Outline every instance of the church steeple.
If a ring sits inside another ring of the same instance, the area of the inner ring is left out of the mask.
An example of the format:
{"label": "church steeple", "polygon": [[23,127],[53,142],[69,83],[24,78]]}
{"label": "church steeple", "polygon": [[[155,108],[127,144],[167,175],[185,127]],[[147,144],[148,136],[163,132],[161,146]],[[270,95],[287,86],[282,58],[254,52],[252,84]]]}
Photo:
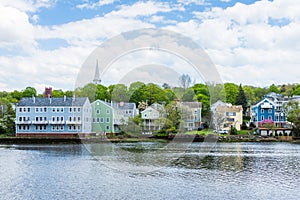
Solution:
{"label": "church steeple", "polygon": [[99,73],[98,58],[96,61],[96,66],[95,73],[93,81],[94,84],[100,84],[101,82],[100,76]]}

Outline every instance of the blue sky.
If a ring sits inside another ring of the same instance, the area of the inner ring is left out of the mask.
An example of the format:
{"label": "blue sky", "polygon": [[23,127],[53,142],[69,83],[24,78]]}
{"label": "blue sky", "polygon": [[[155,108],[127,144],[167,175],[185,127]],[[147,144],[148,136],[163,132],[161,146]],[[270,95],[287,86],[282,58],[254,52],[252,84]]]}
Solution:
{"label": "blue sky", "polygon": [[[45,86],[51,86],[57,89],[74,89],[74,84],[83,64],[94,49],[111,38],[123,32],[145,28],[158,28],[179,33],[190,38],[202,47],[215,65],[223,81],[258,86],[267,86],[273,84],[283,84],[299,82],[300,78],[299,68],[300,60],[299,56],[300,46],[299,29],[300,19],[300,4],[293,0],[263,0],[259,1],[251,0],[240,1],[232,0],[200,0],[156,1],[86,0],[1,0],[0,5],[0,59],[1,71],[0,90],[10,91],[16,89],[21,90],[28,86],[36,87],[41,92]],[[145,52],[141,67],[152,63],[154,58],[161,61],[158,55],[152,55],[148,58]],[[172,63],[180,69],[180,65],[185,65],[177,59],[170,57],[157,65]],[[103,80],[103,84],[118,83],[119,71],[112,71],[110,82]],[[129,57],[116,63],[123,66],[139,65],[132,60],[128,61]]]}

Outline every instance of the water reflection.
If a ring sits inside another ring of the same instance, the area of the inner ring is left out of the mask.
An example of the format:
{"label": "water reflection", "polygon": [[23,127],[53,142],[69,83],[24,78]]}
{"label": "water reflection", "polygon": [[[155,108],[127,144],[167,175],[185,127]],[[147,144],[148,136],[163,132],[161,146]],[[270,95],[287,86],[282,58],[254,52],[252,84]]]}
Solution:
{"label": "water reflection", "polygon": [[[257,143],[239,143],[229,144],[218,143],[212,148],[201,143],[192,143],[184,154],[178,155],[184,145],[178,144],[164,153],[157,151],[165,145],[160,143],[123,143],[112,145],[102,144],[76,145],[20,145],[0,146],[0,181],[0,199],[142,199],[282,199],[300,199],[299,191],[300,155],[300,146],[286,143],[265,144]],[[155,156],[144,156],[146,152],[160,152]],[[125,170],[117,170],[109,165],[116,166]],[[152,172],[153,166],[162,167]],[[166,166],[164,159],[171,160]],[[144,170],[135,172],[136,168]],[[90,154],[91,150],[96,154]]]}

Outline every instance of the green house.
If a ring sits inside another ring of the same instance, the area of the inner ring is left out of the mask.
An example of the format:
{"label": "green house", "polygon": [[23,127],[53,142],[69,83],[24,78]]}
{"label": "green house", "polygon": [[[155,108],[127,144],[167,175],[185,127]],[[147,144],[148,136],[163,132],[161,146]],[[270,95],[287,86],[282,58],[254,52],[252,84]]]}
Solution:
{"label": "green house", "polygon": [[91,104],[92,108],[92,132],[99,133],[109,133],[114,132],[113,117],[113,108],[105,102],[100,100],[96,100]]}

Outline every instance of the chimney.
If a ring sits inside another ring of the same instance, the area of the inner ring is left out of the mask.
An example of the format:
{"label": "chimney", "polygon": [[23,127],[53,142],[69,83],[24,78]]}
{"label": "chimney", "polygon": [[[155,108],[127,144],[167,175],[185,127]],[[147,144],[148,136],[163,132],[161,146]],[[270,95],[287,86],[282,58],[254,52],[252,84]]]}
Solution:
{"label": "chimney", "polygon": [[32,97],[33,103],[35,103],[35,96],[33,94]]}
{"label": "chimney", "polygon": [[64,95],[64,103],[66,100],[66,95]]}
{"label": "chimney", "polygon": [[45,97],[47,98],[51,98],[52,96],[52,87],[46,87],[45,90]]}

